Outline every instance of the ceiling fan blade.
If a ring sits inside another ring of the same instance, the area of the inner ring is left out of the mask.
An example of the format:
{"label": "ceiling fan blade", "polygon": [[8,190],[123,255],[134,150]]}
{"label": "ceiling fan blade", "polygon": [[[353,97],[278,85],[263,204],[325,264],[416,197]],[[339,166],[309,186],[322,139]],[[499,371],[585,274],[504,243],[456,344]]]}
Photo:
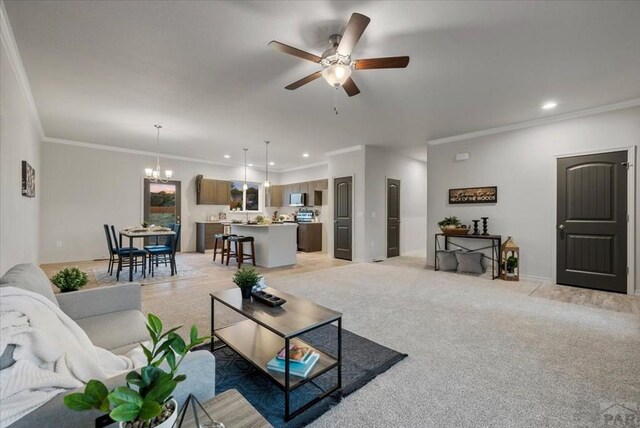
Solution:
{"label": "ceiling fan blade", "polygon": [[268,43],[268,45],[277,50],[281,52],[287,53],[298,57],[304,59],[308,60],[315,63],[319,63],[322,58],[316,55],[310,53],[290,46],[276,41],[275,40]]}
{"label": "ceiling fan blade", "polygon": [[400,57],[392,57],[380,58],[362,59],[356,60],[354,67],[356,70],[371,69],[398,68],[406,68],[410,60],[409,56],[402,56]]}
{"label": "ceiling fan blade", "polygon": [[351,55],[352,51],[364,32],[370,21],[370,18],[361,14],[353,13],[342,36],[341,41],[337,49],[337,52],[342,55]]}
{"label": "ceiling fan blade", "polygon": [[285,87],[285,89],[292,90],[294,90],[302,86],[315,80],[321,76],[322,71],[318,71],[305,77]]}
{"label": "ceiling fan blade", "polygon": [[350,97],[354,96],[360,93],[359,89],[351,77],[349,77],[346,82],[342,85],[344,89],[348,95]]}

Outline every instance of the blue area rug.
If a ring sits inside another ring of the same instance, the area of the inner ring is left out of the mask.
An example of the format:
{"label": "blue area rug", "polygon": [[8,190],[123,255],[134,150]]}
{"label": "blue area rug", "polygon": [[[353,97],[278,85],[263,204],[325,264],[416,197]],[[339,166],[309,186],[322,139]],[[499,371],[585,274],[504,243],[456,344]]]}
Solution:
{"label": "blue area rug", "polygon": [[[357,390],[407,356],[343,329],[342,335],[343,341],[342,392],[327,397],[287,423],[284,419],[284,392],[264,375],[226,346],[213,352],[216,358],[216,393],[235,388],[276,428],[284,427],[289,428],[306,426],[334,406],[340,402],[341,398]],[[291,410],[295,410],[323,391],[331,389],[336,383],[337,368],[298,388],[291,393]],[[328,325],[299,337],[313,346],[334,355],[337,355],[337,327]],[[209,349],[207,344],[202,349]]]}

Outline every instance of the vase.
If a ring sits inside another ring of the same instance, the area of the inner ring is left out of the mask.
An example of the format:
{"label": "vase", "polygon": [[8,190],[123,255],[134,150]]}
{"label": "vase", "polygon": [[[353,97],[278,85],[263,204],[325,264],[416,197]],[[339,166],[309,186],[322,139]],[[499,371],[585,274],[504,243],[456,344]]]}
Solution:
{"label": "vase", "polygon": [[[172,402],[174,406],[174,410],[172,414],[170,415],[168,419],[157,425],[154,426],[157,428],[171,428],[174,424],[177,418],[178,414],[178,404],[176,400],[171,398],[170,402]],[[127,423],[129,422],[119,422],[119,428],[125,428]]]}
{"label": "vase", "polygon": [[251,298],[251,296],[253,289],[252,287],[247,287],[249,288],[241,288],[242,297],[243,299],[247,299]]}

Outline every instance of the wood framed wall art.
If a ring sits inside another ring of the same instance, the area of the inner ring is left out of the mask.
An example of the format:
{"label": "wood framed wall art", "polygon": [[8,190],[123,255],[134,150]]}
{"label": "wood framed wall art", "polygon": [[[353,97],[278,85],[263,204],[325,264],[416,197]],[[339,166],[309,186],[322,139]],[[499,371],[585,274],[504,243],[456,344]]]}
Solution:
{"label": "wood framed wall art", "polygon": [[489,186],[485,187],[462,188],[454,189],[449,189],[448,199],[450,204],[472,204],[493,203],[497,203],[497,186]]}
{"label": "wood framed wall art", "polygon": [[28,197],[35,197],[35,171],[31,165],[26,161],[22,160],[22,195]]}

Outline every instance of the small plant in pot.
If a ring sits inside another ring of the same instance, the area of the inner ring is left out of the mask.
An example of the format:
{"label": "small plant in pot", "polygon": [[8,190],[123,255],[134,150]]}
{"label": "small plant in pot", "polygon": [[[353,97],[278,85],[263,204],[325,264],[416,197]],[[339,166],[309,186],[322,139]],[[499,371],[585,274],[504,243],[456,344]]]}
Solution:
{"label": "small plant in pot", "polygon": [[[191,349],[203,343],[208,337],[198,337],[198,332],[195,325],[191,327],[188,345],[176,331],[182,327],[176,327],[164,332],[161,320],[153,314],[148,314],[147,329],[151,337],[151,348],[141,345],[147,360],[147,365],[138,371],[134,370],[126,374],[126,384],[109,391],[102,381],[93,379],[88,382],[83,392],[70,394],[64,397],[64,404],[72,410],[80,411],[96,409],[109,413],[110,418],[118,422],[121,428],[140,427],[172,427],[178,415],[177,401],[171,397],[178,384],[186,379],[185,375],[177,374],[177,370],[185,356]],[[159,366],[164,362],[168,367],[168,372]]]}
{"label": "small plant in pot", "polygon": [[518,265],[518,259],[514,256],[512,255],[507,258],[505,263],[506,267],[507,274],[512,275],[513,275]]}
{"label": "small plant in pot", "polygon": [[65,268],[52,276],[51,282],[63,292],[76,291],[86,285],[88,281],[88,275],[77,267],[69,268]]}
{"label": "small plant in pot", "polygon": [[237,270],[233,278],[233,282],[241,289],[242,297],[246,299],[250,298],[253,287],[257,285],[260,281],[262,277],[257,273],[254,267],[243,267]]}
{"label": "small plant in pot", "polygon": [[438,226],[444,234],[465,234],[469,232],[466,226],[462,224],[460,220],[455,216],[449,216],[451,217],[446,217],[438,223]]}

